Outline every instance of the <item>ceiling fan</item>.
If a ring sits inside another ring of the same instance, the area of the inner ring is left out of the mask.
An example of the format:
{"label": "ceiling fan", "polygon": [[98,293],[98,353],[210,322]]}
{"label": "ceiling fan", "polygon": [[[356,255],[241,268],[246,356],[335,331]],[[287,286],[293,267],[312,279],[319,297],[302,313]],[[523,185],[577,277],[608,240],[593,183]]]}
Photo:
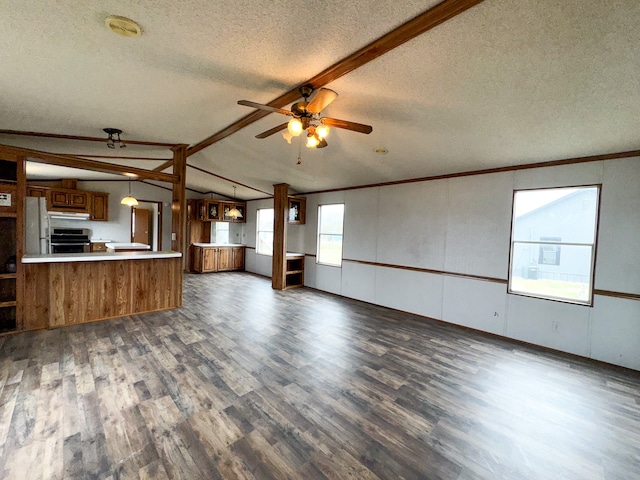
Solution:
{"label": "ceiling fan", "polygon": [[349,121],[326,117],[320,117],[320,112],[336,99],[338,95],[335,91],[325,88],[318,89],[313,98],[309,99],[314,90],[310,85],[303,85],[299,90],[304,100],[293,104],[291,110],[287,110],[244,100],[237,101],[241,105],[255,108],[294,117],[289,121],[256,135],[256,138],[263,139],[283,130],[288,129],[282,136],[291,144],[291,137],[301,135],[306,129],[307,135],[307,148],[323,148],[327,146],[326,137],[329,132],[329,127],[341,128],[361,133],[368,134],[373,130],[371,126]]}

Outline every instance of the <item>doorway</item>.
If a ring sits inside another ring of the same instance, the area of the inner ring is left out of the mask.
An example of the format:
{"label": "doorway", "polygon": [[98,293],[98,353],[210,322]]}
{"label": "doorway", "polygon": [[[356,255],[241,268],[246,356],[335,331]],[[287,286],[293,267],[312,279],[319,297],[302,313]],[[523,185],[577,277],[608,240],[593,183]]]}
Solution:
{"label": "doorway", "polygon": [[156,251],[162,250],[162,202],[143,200],[138,200],[138,205],[131,207],[131,242],[150,245],[150,251]]}

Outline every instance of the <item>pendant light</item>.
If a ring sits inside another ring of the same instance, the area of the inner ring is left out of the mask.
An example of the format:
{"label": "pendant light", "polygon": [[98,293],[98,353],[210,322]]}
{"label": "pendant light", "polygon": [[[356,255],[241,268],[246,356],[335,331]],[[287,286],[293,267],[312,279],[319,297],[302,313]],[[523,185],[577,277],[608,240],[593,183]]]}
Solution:
{"label": "pendant light", "polygon": [[[239,209],[237,209],[234,204],[234,206],[227,212],[226,216],[231,218],[234,219],[243,218],[243,216]],[[233,200],[236,201],[236,186],[233,187],[234,191]]]}
{"label": "pendant light", "polygon": [[132,206],[136,206],[138,205],[138,201],[131,195],[131,182],[129,179],[129,194],[121,200],[121,204],[123,205]]}

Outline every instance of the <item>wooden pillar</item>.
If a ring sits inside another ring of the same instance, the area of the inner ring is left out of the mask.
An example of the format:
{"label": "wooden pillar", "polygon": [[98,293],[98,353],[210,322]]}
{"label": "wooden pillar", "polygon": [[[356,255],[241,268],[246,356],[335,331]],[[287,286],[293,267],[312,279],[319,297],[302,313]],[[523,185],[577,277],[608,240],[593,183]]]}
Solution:
{"label": "wooden pillar", "polygon": [[287,230],[288,200],[288,184],[278,184],[274,186],[274,232],[272,266],[272,289],[284,290],[286,286],[286,278],[285,274],[286,264],[286,254],[287,248],[286,244]]}
{"label": "wooden pillar", "polygon": [[172,148],[173,154],[173,174],[178,177],[177,181],[173,184],[172,203],[172,233],[171,250],[183,253],[183,263],[186,258],[186,253],[184,250],[185,241],[186,205],[185,186],[186,174],[186,151],[187,145],[182,144]]}

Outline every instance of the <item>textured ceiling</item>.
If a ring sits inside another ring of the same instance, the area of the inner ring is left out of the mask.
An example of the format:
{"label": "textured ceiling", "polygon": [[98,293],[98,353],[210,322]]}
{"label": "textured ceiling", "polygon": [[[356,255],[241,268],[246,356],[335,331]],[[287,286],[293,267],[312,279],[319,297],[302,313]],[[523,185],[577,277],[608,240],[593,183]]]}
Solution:
{"label": "textured ceiling", "polygon": [[[289,183],[293,191],[309,191],[628,150],[639,149],[640,113],[640,1],[589,2],[580,0],[487,0],[479,5],[329,84],[340,95],[322,114],[372,125],[373,133],[365,135],[334,128],[328,138],[329,147],[319,150],[301,149],[302,164],[297,164],[299,145],[286,143],[279,133],[260,141],[254,135],[286,121],[286,117],[274,113],[190,157],[188,163],[255,189],[238,188],[238,198],[264,197],[274,183]],[[435,1],[340,1],[304,2],[280,0],[213,2],[204,0],[119,2],[98,0],[79,7],[76,2],[4,0],[0,5],[0,30],[3,38],[0,53],[0,128],[98,137],[106,125],[123,129],[123,138],[194,144],[253,111],[236,103],[239,98],[266,103],[439,2]],[[105,154],[105,145],[0,135],[0,142],[62,153]],[[231,195],[233,183],[191,168],[187,172],[187,184],[195,190]],[[119,38],[104,27],[103,18],[112,14],[130,17],[142,25],[143,35],[136,39]],[[128,147],[126,154],[170,158],[169,150]],[[384,156],[372,151],[381,145],[390,151]],[[132,162],[131,166],[156,165],[156,161]]]}

